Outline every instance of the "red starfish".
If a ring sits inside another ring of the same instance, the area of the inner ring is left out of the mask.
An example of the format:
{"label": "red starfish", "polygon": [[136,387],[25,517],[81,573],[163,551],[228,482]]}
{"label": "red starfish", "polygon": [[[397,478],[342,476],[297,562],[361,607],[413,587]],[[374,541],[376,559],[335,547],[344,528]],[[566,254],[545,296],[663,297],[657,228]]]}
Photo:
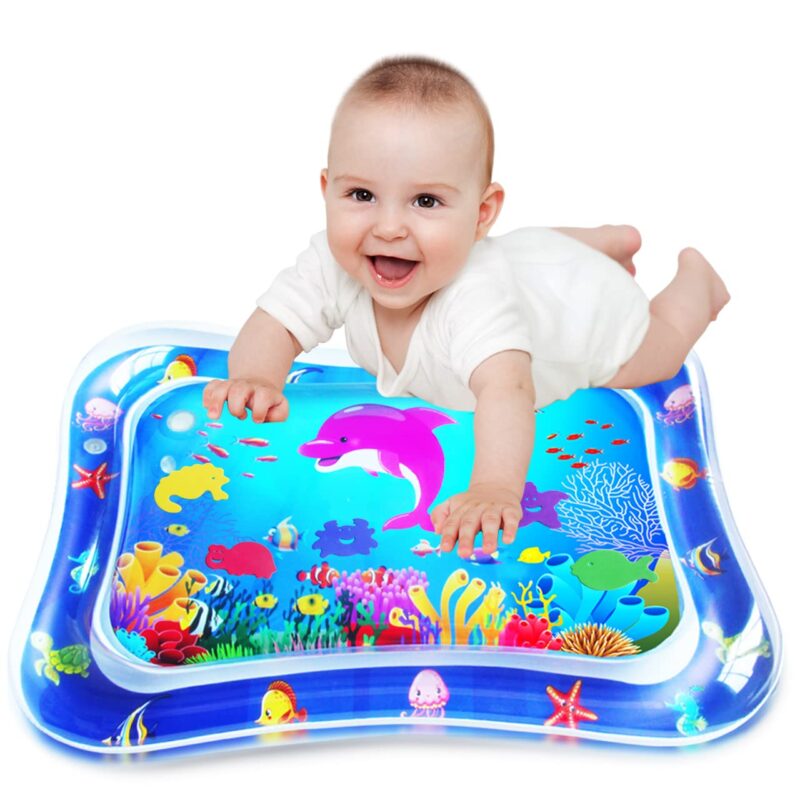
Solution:
{"label": "red starfish", "polygon": [[578,729],[578,720],[584,720],[597,721],[599,716],[578,704],[582,681],[577,680],[568,694],[562,694],[551,686],[546,687],[547,693],[554,705],[555,713],[544,722],[545,726],[552,726],[563,722],[568,728]]}
{"label": "red starfish", "polygon": [[88,487],[92,489],[100,500],[105,499],[104,485],[119,474],[106,475],[108,464],[105,462],[93,471],[85,470],[77,465],[73,465],[74,469],[81,475],[82,479],[71,483],[72,488],[79,489]]}

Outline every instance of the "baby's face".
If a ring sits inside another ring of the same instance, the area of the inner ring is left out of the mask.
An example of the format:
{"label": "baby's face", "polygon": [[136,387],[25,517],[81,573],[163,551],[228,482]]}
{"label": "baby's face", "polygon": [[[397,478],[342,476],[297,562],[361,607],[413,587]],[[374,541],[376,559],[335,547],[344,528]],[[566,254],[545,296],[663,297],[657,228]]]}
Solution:
{"label": "baby's face", "polygon": [[[499,184],[484,185],[485,145],[479,120],[468,106],[436,112],[351,103],[340,109],[332,130],[328,168],[322,170],[321,184],[326,206],[328,244],[337,263],[368,290],[376,303],[388,309],[413,310],[434,292],[451,282],[465,263],[473,243],[486,235],[502,205],[503,192]],[[389,263],[373,256],[388,256],[409,261]]]}

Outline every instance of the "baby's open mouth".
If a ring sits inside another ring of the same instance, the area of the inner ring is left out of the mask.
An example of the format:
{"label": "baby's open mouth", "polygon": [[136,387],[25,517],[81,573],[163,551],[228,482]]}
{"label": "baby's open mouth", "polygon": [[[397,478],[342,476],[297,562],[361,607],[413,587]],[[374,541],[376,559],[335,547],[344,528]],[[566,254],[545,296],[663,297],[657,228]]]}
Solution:
{"label": "baby's open mouth", "polygon": [[409,278],[413,270],[419,262],[399,258],[380,255],[370,256],[374,271],[379,282],[388,285],[399,285],[406,282],[405,279]]}

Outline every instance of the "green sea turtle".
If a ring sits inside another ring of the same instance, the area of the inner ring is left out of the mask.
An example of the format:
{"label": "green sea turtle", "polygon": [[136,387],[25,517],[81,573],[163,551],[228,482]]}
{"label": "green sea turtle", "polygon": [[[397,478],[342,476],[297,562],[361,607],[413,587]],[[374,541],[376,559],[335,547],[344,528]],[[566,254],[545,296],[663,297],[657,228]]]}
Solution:
{"label": "green sea turtle", "polygon": [[755,654],[767,658],[771,658],[771,649],[769,643],[758,630],[754,639],[752,630],[743,631],[730,637],[725,637],[722,628],[715,622],[706,619],[701,625],[703,632],[721,646],[716,650],[716,657],[724,664],[732,664],[743,658]]}
{"label": "green sea turtle", "polygon": [[88,668],[91,662],[86,645],[74,644],[53,651],[53,638],[48,634],[41,631],[36,631],[31,634],[30,641],[31,645],[42,653],[43,657],[33,664],[38,676],[43,673],[50,680],[58,686],[60,681],[60,672],[67,674],[78,674],[85,678],[88,677]]}

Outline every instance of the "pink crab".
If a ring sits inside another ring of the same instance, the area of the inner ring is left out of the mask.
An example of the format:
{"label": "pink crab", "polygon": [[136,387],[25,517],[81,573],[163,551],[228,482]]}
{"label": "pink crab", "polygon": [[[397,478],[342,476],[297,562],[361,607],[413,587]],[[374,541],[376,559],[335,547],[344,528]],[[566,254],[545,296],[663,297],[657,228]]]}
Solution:
{"label": "pink crab", "polygon": [[[413,710],[410,716],[445,717],[445,707],[450,697],[449,691],[441,676],[435,670],[425,669],[417,674],[410,687],[408,697]],[[402,712],[401,716],[406,717],[408,712]]]}
{"label": "pink crab", "polygon": [[75,423],[81,426],[84,431],[100,432],[111,428],[123,413],[122,409],[110,401],[99,397],[95,397],[89,400],[85,405],[86,416],[77,411],[75,418]]}

